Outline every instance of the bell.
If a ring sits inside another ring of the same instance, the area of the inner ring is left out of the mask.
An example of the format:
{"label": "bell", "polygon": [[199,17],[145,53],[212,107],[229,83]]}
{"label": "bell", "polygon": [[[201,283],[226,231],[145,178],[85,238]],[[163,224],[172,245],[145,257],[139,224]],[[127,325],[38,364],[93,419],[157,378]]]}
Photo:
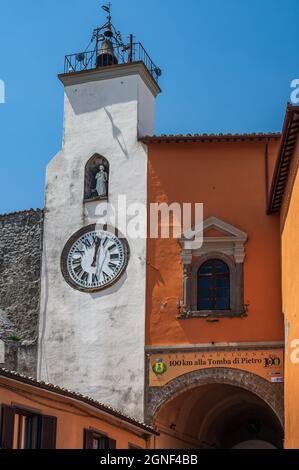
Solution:
{"label": "bell", "polygon": [[109,23],[106,27],[105,31],[104,32],[104,36],[107,38],[112,38],[113,36],[113,32],[112,32],[110,24]]}
{"label": "bell", "polygon": [[114,49],[112,44],[110,40],[106,39],[104,39],[98,52],[97,57],[96,63],[97,67],[101,67],[114,65],[118,64],[118,61],[114,53]]}

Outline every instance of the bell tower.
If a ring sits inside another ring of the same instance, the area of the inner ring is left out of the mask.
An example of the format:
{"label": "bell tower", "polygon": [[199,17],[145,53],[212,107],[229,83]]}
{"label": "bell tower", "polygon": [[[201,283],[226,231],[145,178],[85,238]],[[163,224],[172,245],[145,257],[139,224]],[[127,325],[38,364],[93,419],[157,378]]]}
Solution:
{"label": "bell tower", "polygon": [[[40,318],[38,378],[81,393],[114,407],[136,418],[143,419],[144,393],[145,299],[146,275],[146,237],[133,238],[119,230],[118,222],[120,214],[119,197],[126,199],[126,207],[138,203],[147,206],[147,148],[138,140],[141,136],[153,134],[155,99],[160,92],[158,81],[161,71],[151,60],[141,44],[134,41],[132,36],[127,44],[113,25],[109,6],[103,6],[107,16],[105,24],[95,30],[92,37],[93,50],[66,56],[64,73],[58,76],[64,87],[64,128],[62,149],[47,166]],[[115,225],[99,222],[99,215],[108,204],[115,209]],[[146,233],[146,211],[141,222]]]}

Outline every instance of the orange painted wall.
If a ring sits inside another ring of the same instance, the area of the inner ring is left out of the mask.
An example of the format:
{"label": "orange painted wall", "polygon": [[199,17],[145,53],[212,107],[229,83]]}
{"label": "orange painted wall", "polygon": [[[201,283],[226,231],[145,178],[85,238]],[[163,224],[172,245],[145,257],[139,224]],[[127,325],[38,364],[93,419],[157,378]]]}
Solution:
{"label": "orange painted wall", "polygon": [[[238,319],[222,319],[217,323],[209,323],[204,319],[177,320],[177,299],[182,297],[182,268],[180,247],[177,240],[167,239],[148,240],[147,279],[147,324],[146,339],[147,345],[159,345],[192,344],[218,342],[283,341],[283,318],[281,310],[280,267],[280,239],[279,216],[266,216],[265,155],[265,142],[235,142],[231,143],[199,143],[149,144],[149,170],[148,193],[149,202],[185,202],[204,202],[204,218],[215,216],[248,233],[249,240],[246,245],[246,257],[244,266],[245,286],[244,302],[249,304],[248,318]],[[269,145],[270,156],[277,150],[277,142],[273,141]]]}
{"label": "orange painted wall", "polygon": [[116,447],[119,449],[128,449],[129,443],[142,448],[146,448],[147,444],[143,436],[144,432],[142,430],[132,431],[132,427],[125,422],[104,413],[92,407],[53,393],[43,390],[5,378],[0,378],[0,405],[5,404],[10,406],[15,405],[29,409],[43,414],[57,417],[57,432],[56,449],[83,449],[84,443],[84,429],[92,428],[93,430],[107,434],[109,438],[116,440]]}
{"label": "orange painted wall", "polygon": [[[298,265],[299,253],[299,244],[298,240],[299,232],[299,176],[298,172],[299,156],[299,141],[295,150],[287,187],[281,213],[282,233],[282,278],[283,310],[287,325],[285,365],[285,447],[299,449],[299,403],[298,399],[299,391],[299,364],[295,364],[291,360],[292,349],[291,344],[293,340],[299,340],[299,299],[298,295],[299,277],[299,269]],[[299,353],[295,354],[299,360]]]}

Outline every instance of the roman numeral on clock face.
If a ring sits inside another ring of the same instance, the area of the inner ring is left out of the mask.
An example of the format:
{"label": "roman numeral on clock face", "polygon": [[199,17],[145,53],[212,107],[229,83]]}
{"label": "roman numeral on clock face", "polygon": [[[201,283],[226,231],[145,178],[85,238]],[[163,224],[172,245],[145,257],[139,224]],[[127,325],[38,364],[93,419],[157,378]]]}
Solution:
{"label": "roman numeral on clock face", "polygon": [[74,255],[83,256],[85,252],[82,250],[76,250],[74,253]]}
{"label": "roman numeral on clock face", "polygon": [[80,258],[76,258],[78,259],[74,259],[73,258],[72,263],[74,267],[80,266],[81,268],[82,263],[82,259]]}
{"label": "roman numeral on clock face", "polygon": [[84,271],[82,275],[81,276],[81,281],[85,283],[87,283],[89,278],[89,274],[88,273]]}
{"label": "roman numeral on clock face", "polygon": [[90,240],[86,238],[87,239],[85,239],[82,241],[83,245],[87,248],[91,248],[92,244]]}
{"label": "roman numeral on clock face", "polygon": [[112,270],[113,270],[118,266],[114,263],[110,262],[108,263],[108,267]]}
{"label": "roman numeral on clock face", "polygon": [[118,253],[116,254],[111,254],[110,257],[111,260],[118,260],[119,258],[119,254]]}
{"label": "roman numeral on clock face", "polygon": [[81,274],[83,271],[81,264],[81,262],[79,266],[78,264],[74,269],[75,274],[79,277],[81,276]]}

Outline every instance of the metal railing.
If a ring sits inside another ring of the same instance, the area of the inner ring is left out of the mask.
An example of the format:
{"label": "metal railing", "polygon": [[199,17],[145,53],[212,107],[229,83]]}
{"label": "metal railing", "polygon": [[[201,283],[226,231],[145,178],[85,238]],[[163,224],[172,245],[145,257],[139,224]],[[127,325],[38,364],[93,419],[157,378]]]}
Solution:
{"label": "metal railing", "polygon": [[[132,47],[126,47],[114,46],[114,53],[118,64],[132,63],[133,62],[142,61],[152,76],[157,82],[162,73],[160,68],[156,66],[140,42],[132,44]],[[92,51],[82,52],[65,56],[64,72],[65,74],[89,70],[97,69],[97,49]]]}

